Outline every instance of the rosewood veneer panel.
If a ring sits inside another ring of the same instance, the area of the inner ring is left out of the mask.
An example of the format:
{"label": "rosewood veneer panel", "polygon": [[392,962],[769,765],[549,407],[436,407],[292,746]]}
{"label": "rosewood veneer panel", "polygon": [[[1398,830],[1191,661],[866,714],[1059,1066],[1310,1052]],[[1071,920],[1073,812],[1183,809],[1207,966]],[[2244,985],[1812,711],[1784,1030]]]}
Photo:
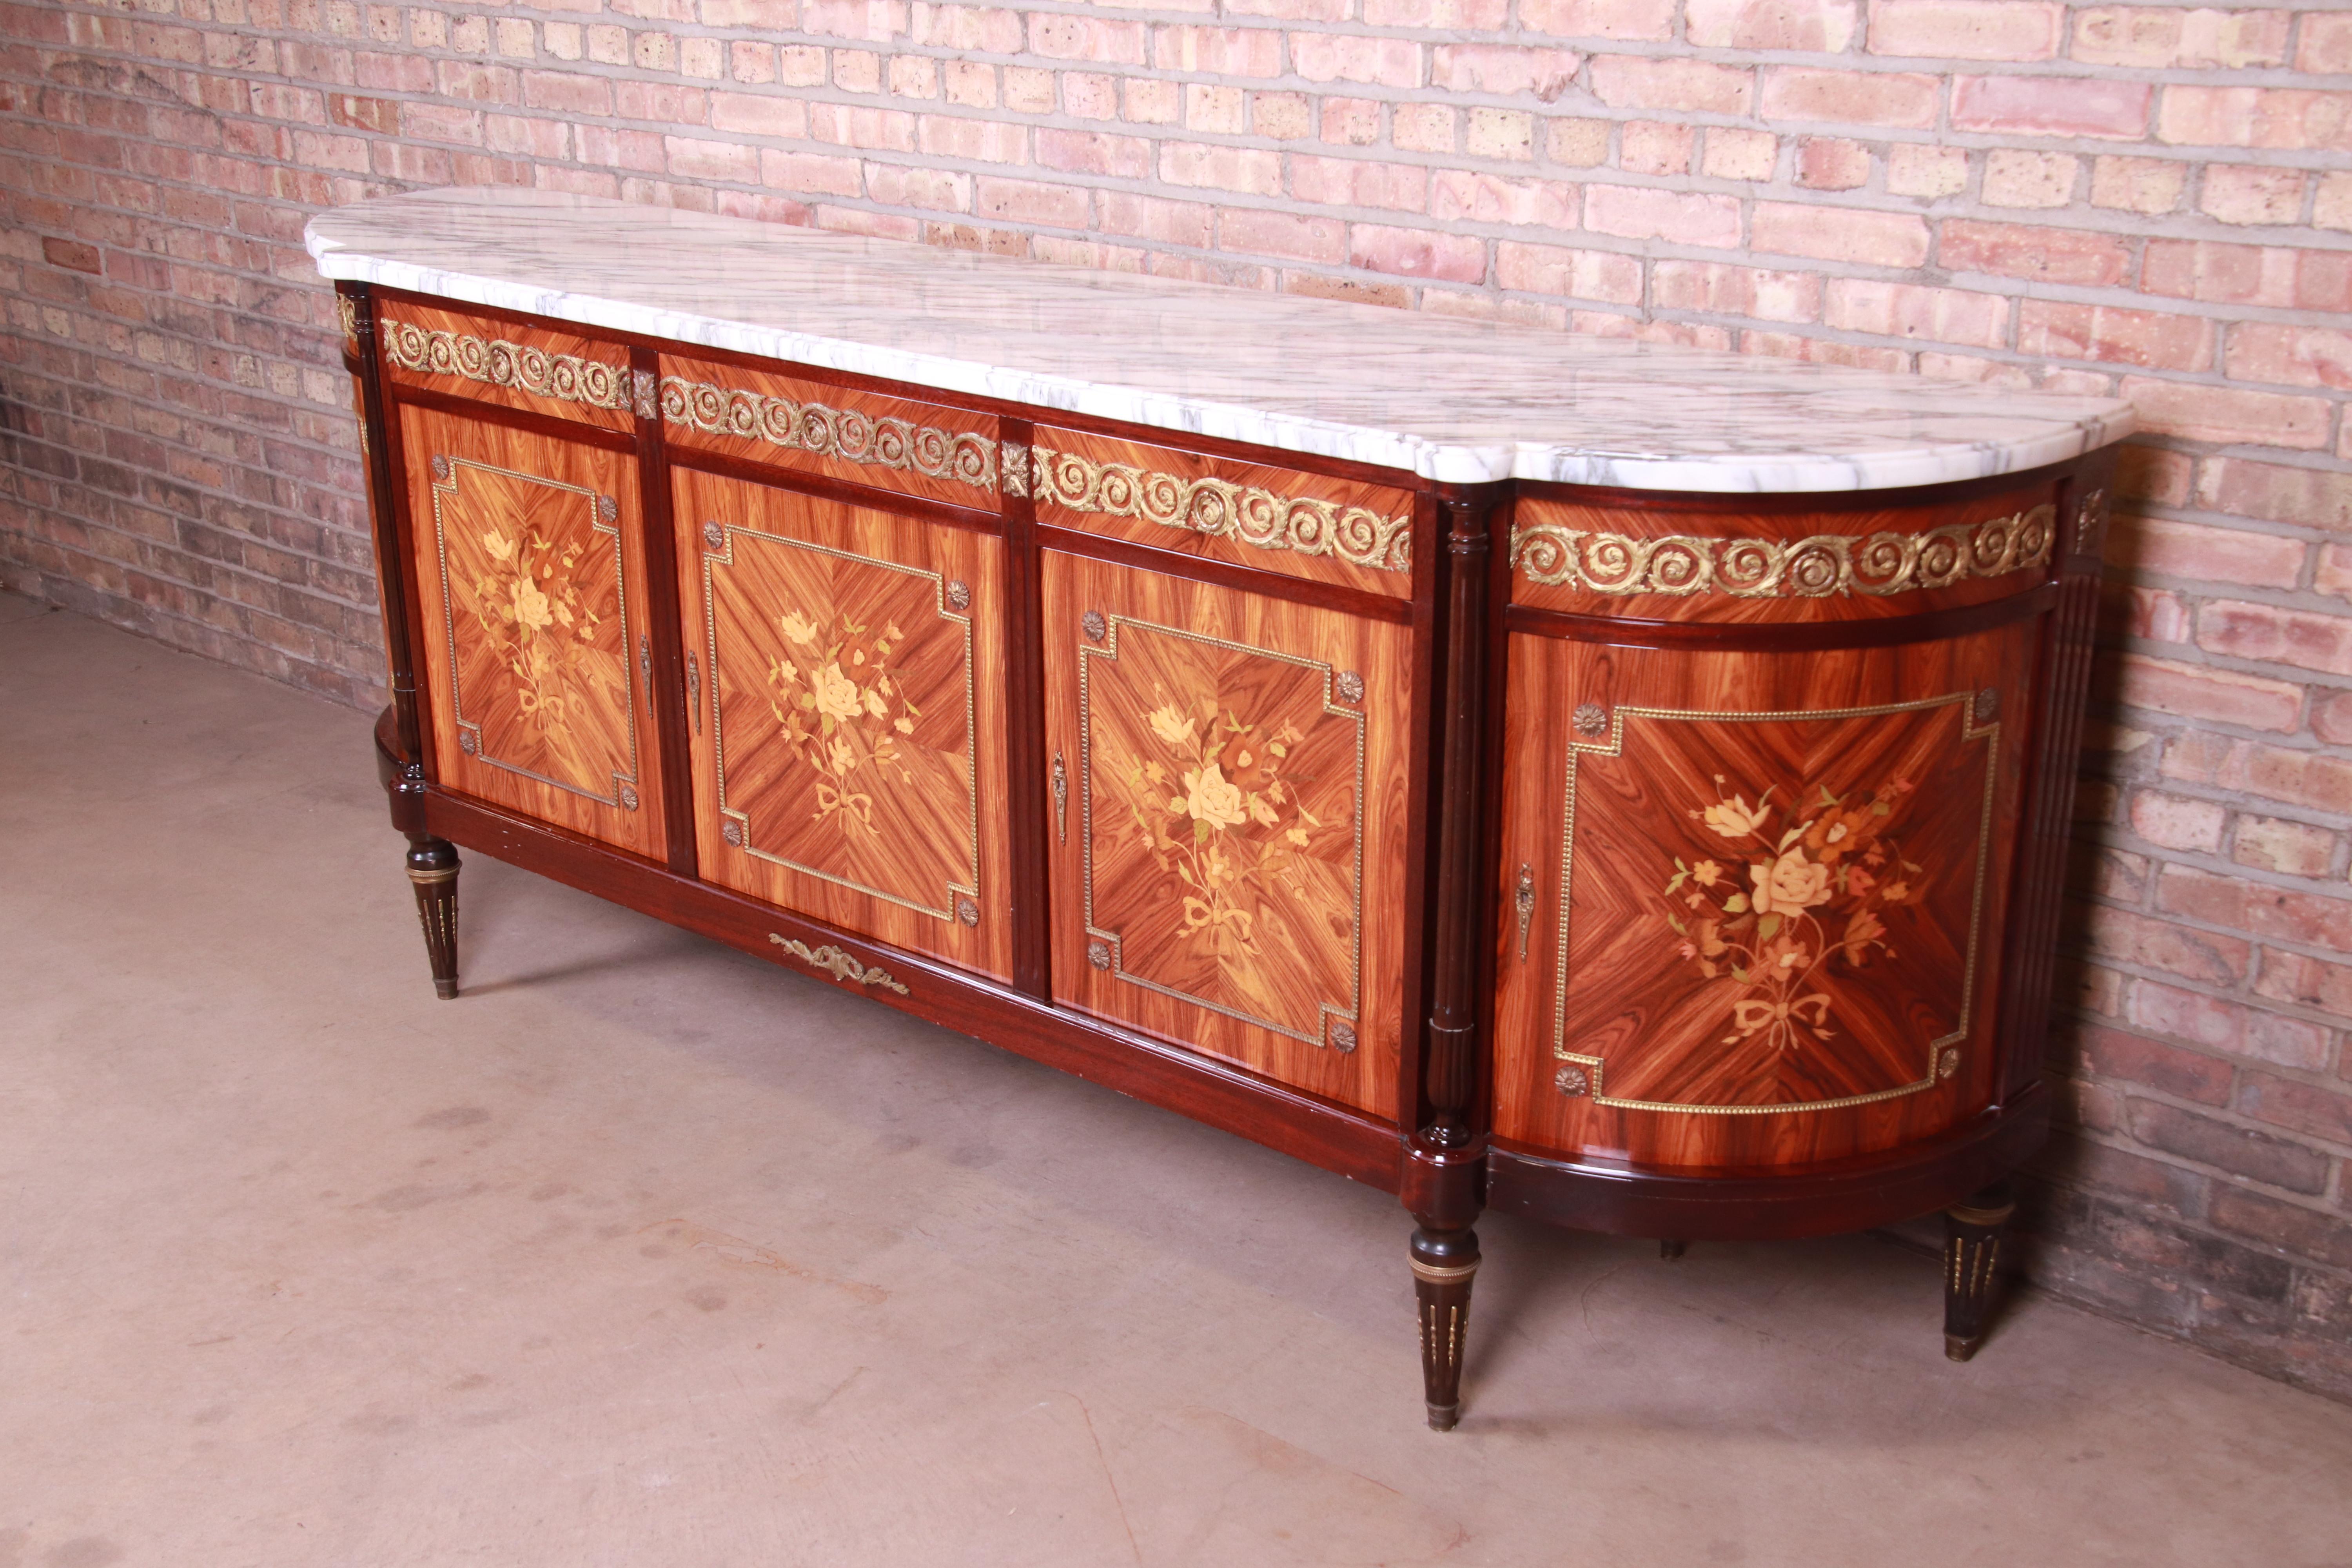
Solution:
{"label": "rosewood veneer panel", "polygon": [[1521,637],[1511,638],[1502,858],[1508,898],[1501,920],[1496,1019],[1496,1134],[1536,1152],[1610,1157],[1673,1172],[1811,1163],[1927,1138],[1999,1099],[2001,1076],[1995,1007],[2022,765],[2031,747],[2038,622],[2025,621],[1946,643],[1794,654],[1640,649]]}
{"label": "rosewood veneer panel", "polygon": [[443,784],[652,858],[665,852],[657,731],[645,685],[651,647],[635,460],[627,454],[412,405],[401,411],[415,546],[430,725]]}
{"label": "rosewood veneer panel", "polygon": [[688,658],[695,824],[699,862],[709,880],[870,937],[1003,978],[1013,969],[1007,812],[1003,544],[998,538],[730,478],[682,469],[674,474],[677,550]]}
{"label": "rosewood veneer panel", "polygon": [[1054,909],[1053,968],[1055,998],[1348,1104],[1391,1116],[1402,1018],[1410,639],[1404,627],[1050,552],[1045,557],[1046,742],[1059,779],[1050,849]]}

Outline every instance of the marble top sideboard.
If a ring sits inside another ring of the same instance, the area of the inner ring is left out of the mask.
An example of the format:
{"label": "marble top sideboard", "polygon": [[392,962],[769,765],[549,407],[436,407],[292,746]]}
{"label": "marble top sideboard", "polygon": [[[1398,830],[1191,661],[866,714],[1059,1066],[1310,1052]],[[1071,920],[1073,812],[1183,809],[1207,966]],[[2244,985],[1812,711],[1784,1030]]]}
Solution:
{"label": "marble top sideboard", "polygon": [[307,244],[325,276],[954,392],[1402,470],[1443,483],[1522,479],[1672,491],[1769,493],[1875,489],[1978,479],[2059,462],[2118,440],[2132,430],[2131,405],[2119,400],[2046,394],[1591,336],[1002,258],[557,193],[458,187],[373,200],[313,218]]}

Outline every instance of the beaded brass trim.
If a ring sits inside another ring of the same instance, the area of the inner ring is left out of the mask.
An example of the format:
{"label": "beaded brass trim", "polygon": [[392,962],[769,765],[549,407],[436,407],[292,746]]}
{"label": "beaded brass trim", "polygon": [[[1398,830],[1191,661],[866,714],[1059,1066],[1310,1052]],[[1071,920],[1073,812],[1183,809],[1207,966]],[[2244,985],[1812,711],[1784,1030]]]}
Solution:
{"label": "beaded brass trim", "polygon": [[1402,574],[1411,571],[1411,516],[1385,518],[1369,510],[1313,498],[1283,496],[1268,489],[1213,478],[1190,479],[1122,464],[1100,462],[1036,446],[1032,479],[1036,500],[1077,511],[1138,519],[1212,536],[1232,538],[1255,548],[1332,557],[1350,564]]}
{"label": "beaded brass trim", "polygon": [[[1623,1110],[1700,1115],[1771,1115],[1832,1110],[1896,1099],[1931,1089],[1945,1077],[1940,1059],[1948,1048],[1967,1043],[1972,1034],[1989,879],[1992,867],[1991,840],[1999,780],[2000,721],[1979,711],[1977,693],[1956,693],[1915,700],[1854,708],[1776,711],[1696,711],[1622,706],[1613,710],[1606,737],[1591,742],[1570,741],[1565,771],[1559,868],[1563,910],[1556,940],[1551,1012],[1552,1058],[1591,1075],[1572,1087],[1564,1070],[1555,1080],[1564,1094],[1591,1092],[1596,1104]],[[1573,981],[1570,959],[1580,759],[1622,756],[1629,718],[1663,722],[1757,723],[1885,717],[1954,705],[1960,707],[1959,744],[1984,743],[1983,780],[1958,1018],[1950,1030],[1925,1043],[1926,1059],[1918,1078],[1895,1088],[1822,1100],[1757,1105],[1692,1104],[1614,1098],[1607,1092],[1605,1059],[1598,1054],[1568,1048],[1567,1005]]]}
{"label": "beaded brass trim", "polygon": [[[1105,646],[1079,647],[1077,709],[1078,742],[1077,787],[1081,822],[1083,919],[1090,965],[1128,983],[1289,1038],[1321,1047],[1328,1040],[1345,1053],[1355,1049],[1353,1026],[1362,1020],[1364,984],[1364,822],[1360,811],[1353,824],[1352,900],[1350,906],[1350,973],[1345,1005],[1320,999],[1315,1034],[1151,980],[1124,967],[1123,933],[1100,925],[1096,910],[1092,675],[1095,666],[1118,663],[1121,637],[1152,634],[1321,672],[1326,685],[1320,714],[1354,722],[1354,800],[1366,801],[1368,718],[1360,709],[1339,706],[1333,699],[1330,684],[1336,675],[1328,664],[1306,657],[1114,614],[1103,629]],[[1331,1032],[1336,1026],[1348,1028],[1344,1045]],[[1098,612],[1087,611],[1088,619],[1100,619]]]}
{"label": "beaded brass trim", "polygon": [[1917,533],[1819,534],[1791,541],[1677,535],[1646,538],[1538,523],[1514,525],[1510,560],[1528,582],[1612,595],[1656,595],[1681,597],[1713,592],[1738,597],[1822,597],[1859,594],[1880,596],[1945,587],[1972,577],[1990,578],[2048,563],[2056,526],[2056,508],[2047,503],[2004,517],[1929,529]]}
{"label": "beaded brass trim", "polygon": [[381,324],[386,356],[397,367],[416,374],[457,376],[534,395],[605,409],[626,411],[630,406],[628,368],[575,356],[551,353],[539,347],[442,330],[428,330],[408,322],[387,321]]}
{"label": "beaded brass trim", "polygon": [[789,449],[957,482],[992,493],[997,485],[997,443],[980,434],[950,431],[895,417],[875,416],[667,375],[660,380],[661,417],[710,434],[762,441]]}

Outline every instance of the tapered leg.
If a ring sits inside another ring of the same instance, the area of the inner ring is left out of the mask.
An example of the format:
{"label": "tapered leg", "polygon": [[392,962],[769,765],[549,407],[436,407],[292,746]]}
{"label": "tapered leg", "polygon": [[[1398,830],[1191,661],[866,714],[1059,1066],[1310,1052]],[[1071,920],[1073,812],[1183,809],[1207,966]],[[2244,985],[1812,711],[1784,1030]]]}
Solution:
{"label": "tapered leg", "polygon": [[436,991],[440,999],[454,999],[457,994],[457,878],[461,864],[455,846],[445,840],[425,835],[412,835],[405,865],[415,889]]}
{"label": "tapered leg", "polygon": [[1462,1361],[1473,1281],[1480,1261],[1476,1237],[1471,1228],[1442,1232],[1420,1227],[1412,1237],[1411,1260],[1414,1275],[1421,1328],[1428,1424],[1435,1431],[1452,1430],[1459,1421]]}
{"label": "tapered leg", "polygon": [[1681,1259],[1686,1253],[1686,1241],[1676,1239],[1660,1239],[1660,1258],[1670,1261]]}
{"label": "tapered leg", "polygon": [[1961,1362],[1970,1359],[1985,1337],[2003,1238],[2015,1206],[2012,1191],[2006,1180],[1974,1194],[1965,1203],[1948,1210],[1944,1271],[1946,1352],[1949,1359]]}

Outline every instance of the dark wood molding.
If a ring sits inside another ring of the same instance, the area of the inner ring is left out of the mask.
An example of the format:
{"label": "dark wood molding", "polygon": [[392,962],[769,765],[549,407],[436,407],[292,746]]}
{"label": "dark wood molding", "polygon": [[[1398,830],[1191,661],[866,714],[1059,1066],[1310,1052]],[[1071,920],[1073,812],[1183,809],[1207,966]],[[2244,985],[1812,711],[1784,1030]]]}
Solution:
{"label": "dark wood molding", "polygon": [[[1020,484],[1021,494],[1001,491],[1006,552],[1009,747],[1008,783],[1014,803],[1010,827],[1015,989],[1041,1002],[1051,999],[1051,900],[1045,826],[1052,807],[1043,652],[1042,563],[1032,496],[1034,479]],[[1009,417],[1000,426],[1001,442],[1026,447],[1031,427]]]}
{"label": "dark wood molding", "polygon": [[2111,447],[2084,458],[2059,493],[2059,604],[2043,626],[2032,750],[2029,754],[2016,849],[2013,910],[2001,955],[2003,984],[1997,1026],[2005,1058],[2004,1087],[2012,1094],[2040,1080],[2045,1068],[2060,917],[2095,644],[2104,549],[2116,455]]}
{"label": "dark wood molding", "polygon": [[1497,1142],[1486,1152],[1488,1206],[1574,1229],[1687,1240],[1789,1239],[1845,1233],[1895,1224],[1947,1207],[2024,1163],[2048,1136],[2052,1096],[2039,1082],[1935,1138],[1896,1151],[1805,1167],[1685,1175],[1561,1159]]}
{"label": "dark wood molding", "polygon": [[[680,601],[673,496],[662,424],[657,414],[649,417],[641,413],[635,418],[641,513],[644,519],[649,644],[641,652],[650,660],[650,704],[658,747],[669,867],[677,875],[691,877],[698,873],[698,851],[693,822],[694,803],[683,653],[686,645]],[[633,376],[652,374],[656,357],[648,349],[631,349]]]}

